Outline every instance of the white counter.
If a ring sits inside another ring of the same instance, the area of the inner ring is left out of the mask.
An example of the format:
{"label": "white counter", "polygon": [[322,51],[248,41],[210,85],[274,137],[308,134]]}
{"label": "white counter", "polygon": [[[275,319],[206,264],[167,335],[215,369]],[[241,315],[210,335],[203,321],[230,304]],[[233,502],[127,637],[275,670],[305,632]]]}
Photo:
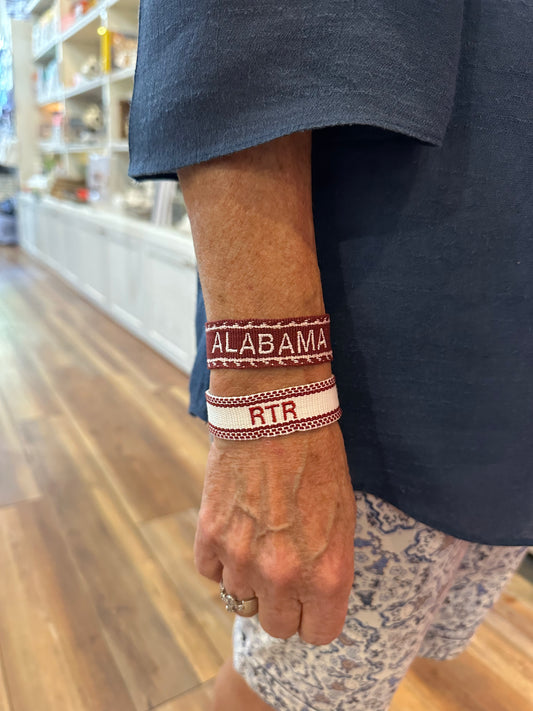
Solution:
{"label": "white counter", "polygon": [[18,203],[19,235],[22,249],[46,264],[67,282],[132,333],[143,340],[187,373],[191,370],[195,354],[194,320],[196,297],[196,264],[191,234],[174,229],[159,227],[147,222],[88,206],[72,204],[49,197],[38,199],[28,194],[20,194]]}

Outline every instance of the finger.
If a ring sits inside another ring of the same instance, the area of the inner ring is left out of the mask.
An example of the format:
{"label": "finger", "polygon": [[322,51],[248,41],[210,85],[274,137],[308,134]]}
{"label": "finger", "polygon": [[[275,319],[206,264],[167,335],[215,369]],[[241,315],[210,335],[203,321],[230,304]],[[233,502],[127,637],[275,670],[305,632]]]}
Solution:
{"label": "finger", "polygon": [[272,592],[269,594],[259,594],[259,621],[263,629],[272,637],[283,639],[287,639],[298,633],[302,611],[302,605],[296,598],[285,595],[276,595]]}
{"label": "finger", "polygon": [[222,574],[222,579],[225,590],[235,598],[239,600],[247,600],[256,597],[256,594],[249,582],[243,575],[236,572],[234,568],[226,565],[223,569]]}
{"label": "finger", "polygon": [[211,545],[203,534],[199,527],[196,533],[194,545],[194,556],[195,566],[198,572],[203,576],[216,582],[220,582],[222,575],[223,566],[214,547]]}
{"label": "finger", "polygon": [[299,633],[302,640],[314,645],[328,645],[339,636],[343,629],[348,607],[349,596],[343,595],[324,595],[317,591],[317,595],[303,603]]}

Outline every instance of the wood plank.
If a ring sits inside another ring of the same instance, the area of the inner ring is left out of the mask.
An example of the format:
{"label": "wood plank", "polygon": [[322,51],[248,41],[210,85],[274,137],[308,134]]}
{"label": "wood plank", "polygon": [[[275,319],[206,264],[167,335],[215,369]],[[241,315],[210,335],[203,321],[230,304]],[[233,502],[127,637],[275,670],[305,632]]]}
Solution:
{"label": "wood plank", "polygon": [[175,451],[161,431],[154,425],[135,401],[134,396],[128,396],[108,378],[98,375],[91,375],[75,369],[62,369],[54,372],[49,369],[50,380],[71,414],[91,439],[112,471],[116,489],[127,504],[132,517],[138,521],[165,515],[200,505],[201,489],[199,482],[188,474],[186,465],[177,458]]}
{"label": "wood plank", "polygon": [[3,574],[0,589],[0,634],[5,672],[14,711],[32,711],[36,709],[75,709],[79,711],[99,711],[118,708],[129,711],[134,709],[123,680],[106,644],[102,629],[81,579],[71,559],[60,530],[60,524],[47,498],[25,503],[0,510],[0,568]]}
{"label": "wood plank", "polygon": [[523,697],[524,705],[529,701],[533,703],[533,658],[523,652],[513,644],[512,638],[508,640],[488,624],[484,623],[477,630],[467,650],[469,655],[486,665],[490,670],[491,675],[501,683],[503,689],[510,681],[514,690]]}
{"label": "wood plank", "polygon": [[[414,671],[416,668],[417,661],[415,660],[409,671],[400,684],[392,700],[389,711],[471,711],[465,707],[458,700],[452,699],[443,700],[438,692],[430,687],[425,687],[421,685],[415,675]],[[440,664],[440,662],[433,660],[425,660],[429,663]]]}
{"label": "wood plank", "polygon": [[11,504],[22,500],[40,497],[40,491],[26,459],[20,439],[9,414],[3,397],[0,392],[0,506]]}
{"label": "wood plank", "polygon": [[529,633],[527,624],[523,626],[520,624],[521,618],[515,614],[509,615],[506,606],[506,600],[498,601],[497,606],[488,614],[483,623],[497,632],[504,638],[511,641],[515,648],[531,658],[533,658],[533,642]]}
{"label": "wood plank", "polygon": [[503,683],[483,661],[466,651],[458,657],[451,660],[438,662],[434,660],[417,658],[409,670],[409,675],[414,676],[418,687],[423,689],[427,695],[435,694],[446,711],[531,711],[531,699],[525,699],[514,687],[511,681]]}
{"label": "wood plank", "polygon": [[[77,312],[49,316],[49,323],[51,328],[86,358],[91,360],[98,373],[103,375],[119,389],[123,395],[131,400],[131,405],[142,409],[144,414],[158,429],[179,460],[196,479],[198,484],[197,495],[201,491],[209,442],[205,423],[188,415],[188,379],[177,369],[173,367],[174,375],[171,388],[167,391],[172,394],[170,398],[165,398],[166,390],[149,383],[134,365],[131,354],[127,351],[121,353],[113,344],[113,338],[97,340],[94,336],[88,335],[86,318],[79,324],[76,319]],[[94,358],[95,351],[104,358]],[[165,380],[170,380],[165,369]],[[109,367],[108,362],[114,363],[114,367]],[[123,331],[115,326],[115,332]]]}
{"label": "wood plank", "polygon": [[153,709],[152,711],[209,711],[212,707],[214,684],[214,680],[202,684],[202,685]]}
{"label": "wood plank", "polygon": [[7,681],[5,677],[2,660],[1,646],[0,649],[0,711],[14,711],[10,703],[7,685]]}
{"label": "wood plank", "polygon": [[[138,709],[157,703],[193,687],[216,673],[221,661],[202,629],[188,613],[181,602],[175,588],[159,566],[120,502],[108,486],[90,452],[66,418],[57,418],[52,421],[24,423],[21,428],[29,458],[42,491],[50,495],[67,533],[70,549],[93,600],[114,657]],[[189,660],[189,649],[197,650],[197,657]]]}
{"label": "wood plank", "polygon": [[20,363],[17,358],[17,354],[13,345],[5,338],[0,345],[0,360],[2,364],[0,371],[0,394],[3,398],[5,406],[8,407],[14,418],[18,420],[27,419],[34,419],[49,414],[44,411],[37,397],[38,393],[32,389],[25,377]]}
{"label": "wood plank", "polygon": [[533,611],[533,584],[531,582],[521,575],[513,575],[512,577],[506,586],[504,592],[515,597],[515,598],[528,607]]}
{"label": "wood plank", "polygon": [[[60,349],[67,348],[75,356],[69,365],[58,365],[51,343],[43,359],[41,347],[29,355],[32,369],[36,369],[93,439],[110,465],[115,481],[135,520],[143,520],[185,509],[198,504],[200,499],[205,465],[201,455],[207,450],[207,434],[201,442],[193,429],[192,443],[187,427],[179,418],[174,418],[163,402],[151,399],[150,394],[137,383],[132,383],[128,376],[116,373],[92,351],[81,335],[51,312],[44,317]],[[123,432],[128,432],[128,437],[124,439]],[[184,418],[191,420],[184,411]],[[150,469],[150,477],[145,476]]]}
{"label": "wood plank", "polygon": [[193,544],[197,521],[197,509],[192,509],[181,513],[151,521],[140,526],[144,535],[158,559],[174,583],[180,597],[206,633],[223,660],[231,654],[231,634],[234,618],[226,610],[219,597],[219,585],[199,575],[195,568],[193,558]]}

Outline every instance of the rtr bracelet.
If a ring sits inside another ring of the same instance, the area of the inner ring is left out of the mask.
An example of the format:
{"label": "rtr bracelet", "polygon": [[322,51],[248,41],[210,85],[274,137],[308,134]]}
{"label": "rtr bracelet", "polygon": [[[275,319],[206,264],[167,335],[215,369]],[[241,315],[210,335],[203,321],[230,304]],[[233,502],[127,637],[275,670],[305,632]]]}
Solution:
{"label": "rtr bracelet", "polygon": [[328,425],[338,420],[341,416],[335,379],[334,375],[326,380],[318,382],[243,396],[222,397],[211,395],[210,390],[206,391],[209,430],[215,437],[232,440],[247,440],[284,435],[297,431],[307,431]]}

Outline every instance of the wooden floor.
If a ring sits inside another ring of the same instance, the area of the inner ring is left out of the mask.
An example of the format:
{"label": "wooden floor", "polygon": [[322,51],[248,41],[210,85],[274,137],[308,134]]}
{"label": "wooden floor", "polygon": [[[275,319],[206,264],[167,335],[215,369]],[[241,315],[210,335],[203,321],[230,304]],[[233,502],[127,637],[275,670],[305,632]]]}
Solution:
{"label": "wooden floor", "polygon": [[[215,672],[230,651],[231,618],[217,599],[217,586],[195,574],[191,551],[208,442],[204,425],[187,415],[187,379],[175,368],[117,326],[36,263],[11,248],[0,248],[0,711],[207,711]],[[416,659],[395,697],[391,711],[533,711],[533,584],[516,574],[463,655],[447,662]]]}

